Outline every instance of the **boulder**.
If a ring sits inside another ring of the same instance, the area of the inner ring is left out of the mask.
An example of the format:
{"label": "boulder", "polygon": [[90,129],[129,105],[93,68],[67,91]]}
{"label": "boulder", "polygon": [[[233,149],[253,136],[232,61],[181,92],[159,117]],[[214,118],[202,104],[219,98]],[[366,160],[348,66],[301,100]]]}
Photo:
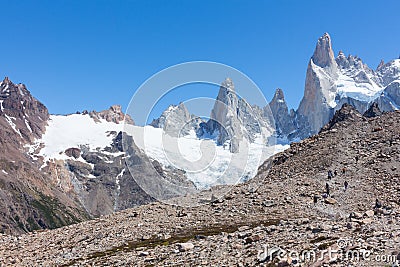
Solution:
{"label": "boulder", "polygon": [[333,205],[338,203],[337,202],[335,199],[331,198],[326,198],[325,201],[326,205],[327,204]]}
{"label": "boulder", "polygon": [[188,251],[193,249],[194,247],[193,243],[189,242],[185,242],[187,243],[179,243],[178,245],[179,251],[183,252]]}
{"label": "boulder", "polygon": [[75,157],[73,158],[77,159],[79,158],[81,154],[81,150],[78,148],[69,148],[67,149],[66,149],[64,153],[69,157]]}

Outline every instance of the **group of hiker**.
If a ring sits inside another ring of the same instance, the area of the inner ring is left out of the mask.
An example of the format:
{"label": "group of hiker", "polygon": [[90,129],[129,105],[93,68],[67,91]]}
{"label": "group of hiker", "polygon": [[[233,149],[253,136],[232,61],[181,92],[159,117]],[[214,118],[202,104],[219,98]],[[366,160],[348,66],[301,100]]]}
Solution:
{"label": "group of hiker", "polygon": [[[322,194],[322,197],[325,198],[330,197],[330,186],[328,182],[326,182],[325,187],[325,193]],[[332,173],[332,170],[328,170],[327,176],[328,180],[330,180],[336,176],[338,175],[338,173],[335,169]],[[378,209],[382,208],[382,203],[377,199],[376,199],[374,207],[374,209]],[[347,180],[345,180],[344,183],[344,192],[346,192],[349,186],[349,184]],[[317,204],[318,200],[319,197],[316,195],[315,194],[313,198],[314,204]],[[342,173],[343,175],[346,174],[346,170],[347,171],[345,167],[342,168]],[[355,158],[355,162],[358,163],[359,159],[359,158],[357,155]]]}
{"label": "group of hiker", "polygon": [[[328,180],[330,180],[335,176],[337,176],[337,172],[335,169],[333,173],[331,170],[328,170]],[[347,191],[349,184],[347,180],[345,180],[344,185],[344,191]],[[326,193],[329,197],[330,194],[329,185],[330,184],[326,183]],[[344,173],[345,175],[346,170],[344,167],[342,170],[343,175]]]}
{"label": "group of hiker", "polygon": [[[325,192],[322,196],[325,198],[329,197],[330,195],[330,186],[328,182],[326,182],[325,187]],[[328,170],[328,180],[331,180],[333,177],[338,175],[338,173],[335,169],[332,173],[332,170]],[[344,183],[344,191],[346,192],[349,186],[349,184],[347,180],[345,180]],[[314,203],[315,205],[318,201],[318,196],[314,195]],[[346,172],[346,168],[343,168],[342,170],[342,174],[345,174]]]}

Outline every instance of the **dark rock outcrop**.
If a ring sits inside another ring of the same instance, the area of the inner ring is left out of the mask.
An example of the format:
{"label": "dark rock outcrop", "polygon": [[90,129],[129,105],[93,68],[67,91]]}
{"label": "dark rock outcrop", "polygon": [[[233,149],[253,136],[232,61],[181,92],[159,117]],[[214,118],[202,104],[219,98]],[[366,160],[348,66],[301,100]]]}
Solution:
{"label": "dark rock outcrop", "polygon": [[363,115],[364,117],[373,118],[371,117],[376,117],[382,115],[382,111],[379,108],[378,104],[375,101]]}
{"label": "dark rock outcrop", "polygon": [[[89,113],[88,113],[92,118],[96,120],[103,119],[109,122],[117,123],[118,124],[124,122],[133,125],[134,123],[133,119],[127,114],[124,114],[121,109],[121,105],[112,105],[108,110],[104,110],[99,112],[93,111]],[[83,114],[87,114],[87,110],[86,113],[84,110]]]}
{"label": "dark rock outcrop", "polygon": [[291,133],[296,130],[294,119],[295,119],[294,114],[294,110],[289,113],[287,105],[285,101],[284,96],[282,89],[278,88],[275,93],[273,98],[269,104],[272,114],[274,117],[275,125],[278,136],[287,136]]}
{"label": "dark rock outcrop", "polygon": [[337,110],[331,120],[323,127],[322,128],[320,132],[324,132],[325,131],[330,130],[335,127],[338,123],[345,121],[357,121],[362,119],[362,117],[360,113],[352,106],[346,103],[344,103],[341,109]]}

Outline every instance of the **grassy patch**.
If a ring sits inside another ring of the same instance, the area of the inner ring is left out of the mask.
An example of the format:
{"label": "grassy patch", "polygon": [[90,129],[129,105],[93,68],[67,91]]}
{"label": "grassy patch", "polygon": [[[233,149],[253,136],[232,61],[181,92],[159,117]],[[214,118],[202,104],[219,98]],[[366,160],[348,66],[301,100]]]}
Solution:
{"label": "grassy patch", "polygon": [[[154,248],[158,246],[167,246],[173,244],[179,243],[183,243],[196,238],[196,236],[211,236],[219,234],[223,232],[227,233],[231,233],[237,231],[239,227],[244,226],[249,226],[252,228],[262,225],[267,226],[273,225],[277,225],[280,221],[278,218],[273,220],[263,221],[251,223],[234,224],[211,226],[185,230],[181,232],[176,234],[170,238],[166,239],[161,239],[153,235],[150,239],[134,241],[126,243],[120,246],[116,246],[104,251],[100,251],[92,253],[85,257],[85,260],[88,260],[112,256],[120,252],[128,252],[133,251],[139,248]],[[68,263],[61,266],[71,266],[79,262],[82,259],[78,258],[80,259],[75,259]]]}

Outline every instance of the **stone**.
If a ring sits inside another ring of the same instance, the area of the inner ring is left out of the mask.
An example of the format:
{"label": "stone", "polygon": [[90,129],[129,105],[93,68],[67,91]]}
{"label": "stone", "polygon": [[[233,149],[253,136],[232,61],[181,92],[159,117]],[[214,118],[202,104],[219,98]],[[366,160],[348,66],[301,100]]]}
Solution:
{"label": "stone", "polygon": [[372,218],[366,218],[362,220],[362,223],[365,224],[369,224],[373,222],[375,220]]}
{"label": "stone", "polygon": [[373,102],[371,106],[369,108],[363,115],[365,117],[370,118],[382,115],[382,111],[379,108],[378,103],[374,102]]}
{"label": "stone", "polygon": [[69,157],[75,157],[73,158],[78,159],[80,157],[81,151],[79,148],[70,148],[66,149],[64,153]]}
{"label": "stone", "polygon": [[259,241],[263,238],[259,235],[252,235],[246,238],[245,239],[245,243],[248,244],[258,241]]}
{"label": "stone", "polygon": [[373,217],[374,215],[374,210],[369,210],[365,212],[365,215],[368,217]]}
{"label": "stone", "polygon": [[327,198],[324,200],[326,204],[334,205],[337,204],[337,200],[336,200],[332,198]]}
{"label": "stone", "polygon": [[141,251],[139,254],[140,257],[145,257],[149,255],[149,252],[145,251]]}
{"label": "stone", "polygon": [[187,243],[179,243],[178,245],[179,251],[183,252],[188,251],[193,249],[194,247],[193,243],[189,242],[185,242]]}
{"label": "stone", "polygon": [[354,212],[350,214],[350,218],[358,219],[362,219],[363,215],[361,213],[357,212]]}

